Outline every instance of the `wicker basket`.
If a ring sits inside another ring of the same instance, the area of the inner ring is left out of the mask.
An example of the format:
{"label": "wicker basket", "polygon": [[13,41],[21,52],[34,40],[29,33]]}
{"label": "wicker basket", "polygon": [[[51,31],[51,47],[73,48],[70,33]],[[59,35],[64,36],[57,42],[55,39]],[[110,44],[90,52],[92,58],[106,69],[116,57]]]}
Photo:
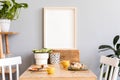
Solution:
{"label": "wicker basket", "polygon": [[80,62],[80,56],[79,58],[80,53],[79,50],[75,49],[53,49],[53,53],[55,53],[59,52],[60,54],[60,61],[63,60],[70,60],[70,62]]}

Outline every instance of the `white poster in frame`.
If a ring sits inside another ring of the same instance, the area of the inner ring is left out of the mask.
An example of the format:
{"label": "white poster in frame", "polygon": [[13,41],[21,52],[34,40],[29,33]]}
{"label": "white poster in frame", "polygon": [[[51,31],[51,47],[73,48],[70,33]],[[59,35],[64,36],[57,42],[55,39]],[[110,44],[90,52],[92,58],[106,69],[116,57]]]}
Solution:
{"label": "white poster in frame", "polygon": [[45,7],[44,10],[44,48],[62,49],[75,49],[76,47],[76,7]]}

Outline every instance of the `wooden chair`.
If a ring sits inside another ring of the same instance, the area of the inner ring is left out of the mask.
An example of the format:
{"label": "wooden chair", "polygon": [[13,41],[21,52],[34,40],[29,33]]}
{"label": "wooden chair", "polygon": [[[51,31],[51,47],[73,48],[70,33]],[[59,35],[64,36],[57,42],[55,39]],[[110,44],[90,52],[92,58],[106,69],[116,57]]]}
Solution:
{"label": "wooden chair", "polygon": [[[118,58],[114,58],[103,56],[101,56],[100,62],[102,65],[100,75],[100,79],[98,80],[103,80],[103,75],[104,71],[106,72],[105,77],[105,79],[104,80],[117,80],[117,77],[119,69],[118,65],[119,63],[119,59]],[[110,66],[111,68],[111,69],[109,73]],[[108,76],[108,74],[109,74],[109,75]]]}
{"label": "wooden chair", "polygon": [[2,72],[2,80],[5,80],[5,70],[8,66],[9,71],[8,69],[9,73],[9,79],[12,80],[13,80],[12,77],[12,66],[16,65],[15,66],[16,70],[16,80],[19,80],[19,64],[23,63],[22,62],[21,57],[20,56],[16,57],[8,58],[0,59],[0,65]]}

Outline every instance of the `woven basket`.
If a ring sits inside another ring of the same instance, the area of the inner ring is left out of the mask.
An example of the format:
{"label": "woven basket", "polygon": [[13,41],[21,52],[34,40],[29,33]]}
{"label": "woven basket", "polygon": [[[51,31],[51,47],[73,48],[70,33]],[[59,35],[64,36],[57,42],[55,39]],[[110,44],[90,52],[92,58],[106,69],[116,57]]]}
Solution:
{"label": "woven basket", "polygon": [[53,53],[55,53],[59,52],[60,54],[60,61],[63,60],[70,60],[70,62],[80,62],[80,56],[79,58],[80,54],[79,50],[75,49],[53,49]]}

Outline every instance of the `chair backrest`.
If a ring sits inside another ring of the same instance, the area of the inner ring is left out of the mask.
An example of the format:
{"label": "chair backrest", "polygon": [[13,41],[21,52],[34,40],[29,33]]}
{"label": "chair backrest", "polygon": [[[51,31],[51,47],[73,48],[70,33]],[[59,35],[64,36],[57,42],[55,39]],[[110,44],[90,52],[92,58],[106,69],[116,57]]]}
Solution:
{"label": "chair backrest", "polygon": [[5,68],[8,67],[9,71],[9,80],[12,80],[12,66],[15,65],[16,69],[16,77],[17,79],[15,80],[19,80],[19,64],[23,63],[22,62],[21,57],[19,56],[17,57],[8,58],[0,59],[0,66],[2,70],[2,80],[5,80]]}
{"label": "chair backrest", "polygon": [[119,63],[119,59],[118,58],[114,58],[103,56],[101,56],[100,62],[102,65],[100,75],[100,79],[98,80],[103,80],[103,76],[104,72],[106,72],[105,75],[105,76],[104,80],[117,80],[117,77],[119,69],[118,65]]}

